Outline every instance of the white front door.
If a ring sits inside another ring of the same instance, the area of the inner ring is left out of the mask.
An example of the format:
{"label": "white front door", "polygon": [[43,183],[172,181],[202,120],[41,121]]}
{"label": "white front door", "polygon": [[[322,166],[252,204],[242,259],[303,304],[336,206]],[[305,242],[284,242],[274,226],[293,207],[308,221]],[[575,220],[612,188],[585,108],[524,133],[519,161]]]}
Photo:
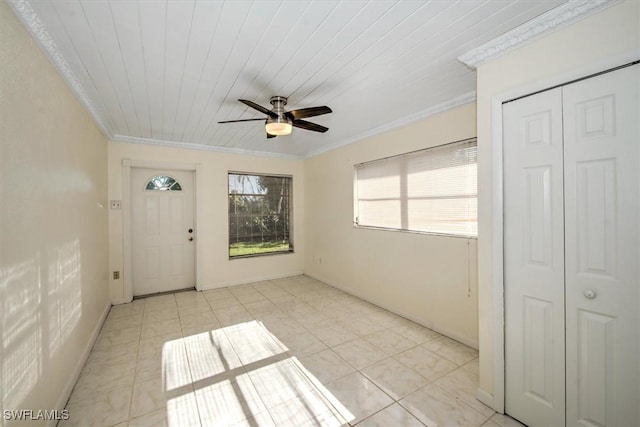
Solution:
{"label": "white front door", "polygon": [[567,426],[638,426],[640,422],[640,388],[638,343],[640,331],[639,303],[640,293],[640,220],[639,207],[640,185],[640,114],[639,107],[640,85],[640,64],[565,86],[563,92],[565,163],[566,307]]}
{"label": "white front door", "polygon": [[563,165],[562,128],[562,89],[557,88],[504,105],[504,213],[505,353],[506,386],[505,405],[507,412],[529,426],[564,426],[565,401],[564,346],[564,300],[565,296],[564,273]]}
{"label": "white front door", "polygon": [[514,101],[503,106],[504,132],[504,239],[505,319],[505,411],[530,426],[636,426],[640,417],[640,154],[640,65],[635,65]]}
{"label": "white front door", "polygon": [[134,296],[187,288],[195,286],[195,271],[194,256],[195,238],[194,215],[194,186],[193,171],[158,170],[152,169],[132,168],[131,176],[132,212],[132,243],[133,291]]}

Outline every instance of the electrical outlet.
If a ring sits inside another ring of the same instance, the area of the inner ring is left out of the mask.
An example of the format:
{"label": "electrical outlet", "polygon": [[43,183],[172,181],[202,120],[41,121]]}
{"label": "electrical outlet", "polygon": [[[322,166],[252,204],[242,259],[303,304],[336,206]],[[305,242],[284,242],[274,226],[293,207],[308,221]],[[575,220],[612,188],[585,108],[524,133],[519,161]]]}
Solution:
{"label": "electrical outlet", "polygon": [[111,200],[110,205],[112,210],[122,209],[121,208],[121,201],[119,200]]}
{"label": "electrical outlet", "polygon": [[113,278],[114,280],[118,280],[120,277],[120,272],[118,271],[114,271],[113,274]]}

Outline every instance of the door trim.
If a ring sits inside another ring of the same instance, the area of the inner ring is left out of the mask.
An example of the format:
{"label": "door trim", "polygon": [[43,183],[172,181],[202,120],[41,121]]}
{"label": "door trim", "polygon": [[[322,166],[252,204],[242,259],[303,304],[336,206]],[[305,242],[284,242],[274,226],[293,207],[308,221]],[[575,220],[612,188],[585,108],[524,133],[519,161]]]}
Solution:
{"label": "door trim", "polygon": [[[492,149],[491,160],[492,167],[491,178],[491,189],[492,193],[491,208],[491,214],[492,226],[490,232],[492,243],[492,267],[493,279],[491,288],[492,292],[493,315],[491,320],[493,324],[491,349],[493,350],[492,371],[493,394],[479,388],[476,391],[476,398],[501,414],[505,411],[505,340],[504,271],[503,193],[503,132],[502,103],[518,98],[555,87],[581,78],[627,64],[640,59],[640,48],[620,55],[613,57],[555,76],[523,85],[498,94],[491,97],[491,131],[492,135],[491,144]],[[479,288],[479,294],[483,289]],[[478,356],[482,359],[482,353]]]}
{"label": "door trim", "polygon": [[196,290],[201,290],[201,276],[202,270],[199,266],[199,260],[202,259],[202,244],[197,235],[199,221],[202,216],[202,204],[197,202],[202,199],[200,198],[203,187],[201,179],[202,164],[163,162],[157,162],[145,160],[127,159],[122,159],[122,197],[123,219],[123,295],[125,302],[131,302],[133,299],[133,288],[132,273],[133,269],[132,258],[132,217],[131,168],[165,169],[172,170],[192,171],[194,175],[194,227],[196,231],[196,245],[194,259]]}

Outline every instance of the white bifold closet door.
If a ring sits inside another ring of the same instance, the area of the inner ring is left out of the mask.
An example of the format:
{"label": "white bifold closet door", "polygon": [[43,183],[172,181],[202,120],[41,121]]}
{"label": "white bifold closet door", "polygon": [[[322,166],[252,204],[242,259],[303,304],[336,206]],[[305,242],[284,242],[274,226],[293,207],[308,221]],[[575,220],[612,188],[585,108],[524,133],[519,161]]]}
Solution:
{"label": "white bifold closet door", "polygon": [[506,378],[505,406],[508,413],[529,425],[564,426],[565,402],[564,341],[565,337],[564,322],[565,317],[563,183],[562,90],[557,88],[504,105],[504,243]]}
{"label": "white bifold closet door", "polygon": [[589,426],[640,426],[639,356],[638,347],[640,331],[639,303],[640,293],[640,214],[639,208],[640,186],[640,112],[639,108],[640,64],[563,87],[565,191],[566,338],[567,424]]}
{"label": "white bifold closet door", "polygon": [[640,338],[640,237],[639,199],[640,195],[640,116],[639,105],[640,65],[635,65],[507,103],[503,107],[504,133],[504,235],[506,412],[530,426],[635,426],[640,418],[640,359],[638,349]]}

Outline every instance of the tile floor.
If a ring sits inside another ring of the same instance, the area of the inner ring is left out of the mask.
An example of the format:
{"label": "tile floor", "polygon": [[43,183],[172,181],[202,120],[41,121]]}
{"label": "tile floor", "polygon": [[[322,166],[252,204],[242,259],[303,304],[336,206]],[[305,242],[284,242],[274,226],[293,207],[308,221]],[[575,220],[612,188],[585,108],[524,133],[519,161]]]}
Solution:
{"label": "tile floor", "polygon": [[521,426],[514,420],[496,413],[474,398],[478,377],[477,351],[371,304],[305,276],[298,276],[203,292],[185,292],[142,299],[112,308],[67,405],[71,418],[58,426],[253,426],[418,426]]}

